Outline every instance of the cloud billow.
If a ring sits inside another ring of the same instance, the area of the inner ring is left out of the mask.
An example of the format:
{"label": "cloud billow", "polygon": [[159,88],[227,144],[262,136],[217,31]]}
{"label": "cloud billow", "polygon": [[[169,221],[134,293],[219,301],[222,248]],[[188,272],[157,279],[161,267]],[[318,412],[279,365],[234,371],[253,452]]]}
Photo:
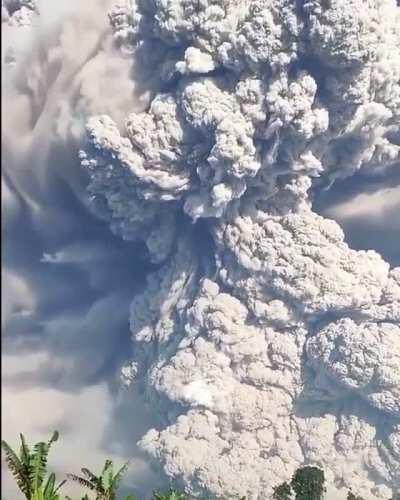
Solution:
{"label": "cloud billow", "polygon": [[110,58],[116,47],[137,74],[135,85],[145,99],[120,106],[114,116],[103,107],[87,107],[86,142],[79,156],[88,181],[87,207],[124,239],[144,243],[149,267],[145,284],[133,297],[129,312],[134,354],[123,374],[141,389],[159,417],[159,426],[146,433],[140,443],[167,474],[195,494],[207,491],[218,496],[234,495],[266,499],[274,486],[289,478],[297,467],[307,463],[323,466],[331,488],[352,488],[366,498],[387,498],[400,484],[399,342],[400,274],[377,251],[351,249],[339,224],[314,212],[313,198],[336,183],[351,182],[355,175],[392,176],[400,164],[399,128],[400,106],[399,8],[394,0],[367,3],[356,0],[294,2],[290,0],[121,1],[108,12],[114,36]]}
{"label": "cloud billow", "polygon": [[[380,499],[400,484],[398,437],[399,409],[396,404],[400,383],[396,350],[400,340],[398,273],[375,252],[350,250],[338,224],[313,212],[311,192],[360,172],[390,172],[399,167],[398,123],[400,110],[398,32],[399,10],[393,0],[361,6],[361,2],[308,2],[303,5],[290,1],[250,2],[160,2],[156,0],[116,6],[110,15],[117,43],[140,61],[148,60],[159,80],[152,88],[151,104],[145,112],[128,114],[123,132],[106,116],[92,117],[87,126],[89,144],[82,158],[90,177],[89,191],[116,233],[128,239],[146,241],[150,260],[162,264],[131,304],[131,328],[135,347],[132,374],[159,412],[161,428],[145,435],[141,445],[162,464],[166,473],[196,491],[262,498],[303,463],[323,464],[330,481]],[[210,258],[192,243],[196,231],[206,232],[213,242]],[[336,342],[343,346],[343,354],[337,358]],[[149,56],[156,49],[161,57]]]}

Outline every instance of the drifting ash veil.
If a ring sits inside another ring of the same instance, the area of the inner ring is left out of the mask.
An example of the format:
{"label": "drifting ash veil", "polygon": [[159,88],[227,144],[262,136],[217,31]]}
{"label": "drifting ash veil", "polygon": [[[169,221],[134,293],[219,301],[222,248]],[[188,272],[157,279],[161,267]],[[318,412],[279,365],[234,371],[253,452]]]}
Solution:
{"label": "drifting ash veil", "polygon": [[82,167],[88,175],[91,209],[125,239],[146,242],[148,259],[157,269],[148,276],[146,287],[134,297],[130,311],[133,352],[132,363],[123,370],[123,379],[139,386],[161,420],[158,429],[149,430],[140,443],[168,475],[194,494],[245,496],[250,499],[267,499],[276,485],[289,478],[296,468],[306,463],[321,466],[338,498],[351,487],[367,499],[389,497],[400,485],[400,268],[393,268],[375,251],[357,251],[350,249],[338,224],[319,215],[311,207],[314,193],[355,175],[391,176],[400,166],[400,9],[394,0],[138,0],[116,4],[109,13],[115,45],[134,62],[137,87],[148,85],[149,104],[145,111],[129,110],[123,127],[107,114],[92,115],[86,125],[87,143],[80,153]]}

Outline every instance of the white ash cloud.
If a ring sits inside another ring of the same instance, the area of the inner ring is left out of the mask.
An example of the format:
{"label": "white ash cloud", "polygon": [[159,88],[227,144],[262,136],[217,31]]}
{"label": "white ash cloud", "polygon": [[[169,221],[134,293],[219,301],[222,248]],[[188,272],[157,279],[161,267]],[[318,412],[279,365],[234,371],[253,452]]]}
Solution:
{"label": "white ash cloud", "polygon": [[[398,357],[399,333],[399,268],[392,268],[377,252],[351,250],[339,225],[313,212],[312,193],[356,174],[389,175],[400,166],[400,35],[400,10],[394,0],[367,1],[349,0],[295,2],[291,0],[139,0],[122,2],[112,8],[109,15],[123,67],[134,64],[136,96],[145,96],[143,101],[118,100],[120,84],[113,62],[117,52],[105,50],[91,74],[67,120],[61,120],[63,134],[78,127],[74,112],[85,119],[88,143],[80,157],[89,181],[90,206],[98,216],[108,221],[113,232],[125,239],[146,242],[149,260],[158,266],[130,306],[133,360],[123,373],[125,379],[132,374],[160,417],[159,427],[148,432],[140,442],[168,474],[195,494],[205,491],[218,496],[234,495],[266,499],[274,486],[290,477],[301,464],[323,465],[330,483],[342,491],[351,487],[365,498],[388,498],[392,489],[400,487],[400,426]],[[115,93],[93,92],[92,80],[109,60]],[[46,260],[54,262],[74,253],[69,250]],[[69,80],[60,80],[61,90]]]}
{"label": "white ash cloud", "polygon": [[1,6],[2,12],[2,22],[9,26],[30,26],[34,18],[38,13],[38,9],[34,0],[2,0]]}
{"label": "white ash cloud", "polygon": [[339,488],[352,488],[367,498],[384,498],[400,486],[399,437],[399,320],[398,269],[392,269],[377,252],[350,249],[338,224],[312,211],[312,192],[359,172],[386,175],[399,167],[400,69],[399,32],[400,10],[393,0],[375,2],[345,1],[299,3],[287,0],[256,1],[136,1],[116,5],[109,14],[120,49],[153,69],[152,101],[146,111],[128,114],[123,130],[108,116],[92,117],[87,126],[89,145],[82,154],[82,163],[90,177],[89,190],[98,213],[108,219],[114,232],[128,239],[146,241],[149,258],[162,266],[147,278],[147,287],[134,298],[131,308],[131,326],[134,349],[131,374],[160,414],[160,428],[145,435],[141,445],[163,466],[165,473],[193,492],[266,498],[276,484],[290,477],[295,468],[307,462],[324,466],[329,482]]}
{"label": "white ash cloud", "polygon": [[388,323],[376,323],[362,322],[358,324],[351,319],[346,318],[337,322],[329,324],[307,343],[307,353],[311,363],[318,370],[325,370],[327,376],[350,391],[354,391],[367,400],[371,404],[381,410],[398,416],[400,409],[400,347],[399,338],[400,332],[398,324]]}

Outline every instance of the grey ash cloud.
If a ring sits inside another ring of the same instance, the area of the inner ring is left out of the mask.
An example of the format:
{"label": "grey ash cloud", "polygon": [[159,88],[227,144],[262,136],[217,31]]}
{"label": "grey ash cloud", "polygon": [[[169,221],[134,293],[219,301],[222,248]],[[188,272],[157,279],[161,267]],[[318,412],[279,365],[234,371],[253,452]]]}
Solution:
{"label": "grey ash cloud", "polygon": [[[399,411],[396,404],[400,382],[395,352],[400,339],[398,273],[373,250],[351,250],[339,225],[313,212],[313,200],[336,182],[349,182],[354,174],[389,176],[399,168],[399,155],[400,67],[398,30],[399,10],[394,1],[368,2],[347,1],[298,3],[290,1],[165,1],[119,3],[110,13],[117,43],[138,61],[148,61],[155,75],[151,88],[151,103],[143,113],[129,113],[122,131],[108,116],[92,117],[87,126],[89,144],[81,160],[91,179],[89,187],[94,203],[109,221],[114,232],[128,239],[146,242],[150,259],[163,265],[147,279],[148,286],[134,298],[130,309],[133,346],[132,375],[160,415],[160,426],[143,437],[142,446],[163,466],[165,473],[194,491],[262,498],[303,463],[323,464],[333,485],[356,488],[367,497],[383,498],[400,482],[397,442]],[[192,244],[194,235],[207,234],[212,243],[207,255]],[[362,452],[358,438],[363,435]]]}
{"label": "grey ash cloud", "polygon": [[[399,36],[400,10],[394,0],[367,1],[349,0],[295,2],[291,0],[138,0],[119,2],[108,11],[114,39],[104,47],[95,69],[110,83],[101,63],[118,56],[121,66],[132,65],[126,84],[134,75],[131,99],[98,101],[101,92],[79,100],[85,111],[86,139],[79,135],[80,161],[88,182],[85,206],[122,239],[143,246],[142,257],[149,268],[143,285],[130,296],[132,355],[123,372],[124,378],[145,395],[159,421],[139,442],[165,473],[192,493],[267,498],[275,485],[287,479],[302,463],[324,466],[333,496],[352,488],[366,498],[387,498],[400,484],[399,331],[400,285],[395,249],[378,248],[384,255],[358,244],[329,216],[342,222],[373,218],[385,221],[398,205],[397,173],[400,165],[400,41]],[[364,200],[350,204],[334,192],[340,186],[352,186],[359,179]],[[50,264],[74,254],[74,247],[44,259]],[[361,209],[373,199],[370,185],[380,181],[372,210]],[[329,206],[329,195],[338,202]]]}
{"label": "grey ash cloud", "polygon": [[[12,444],[17,446],[18,432],[24,432],[29,440],[42,440],[57,428],[62,437],[50,460],[60,476],[77,471],[76,450],[80,450],[81,463],[95,469],[99,469],[107,456],[119,464],[132,457],[132,465],[125,486],[143,493],[160,484],[160,478],[153,475],[143,455],[135,444],[153,421],[141,397],[131,390],[127,398],[120,386],[120,368],[129,355],[129,304],[133,295],[144,283],[146,273],[153,267],[144,260],[144,245],[126,242],[112,235],[108,225],[90,212],[85,191],[87,180],[80,169],[78,152],[84,133],[84,124],[92,112],[116,111],[114,118],[118,120],[118,110],[123,99],[133,101],[129,61],[122,61],[127,70],[118,70],[118,80],[126,91],[118,93],[111,107],[113,77],[105,61],[110,54],[110,62],[117,71],[122,58],[113,56],[107,45],[108,21],[104,2],[59,2],[55,5],[38,1],[40,15],[32,14],[29,23],[22,25],[3,18],[2,37],[4,52],[3,68],[2,119],[2,265],[2,400],[5,410],[2,415],[2,434]],[[10,475],[4,471],[1,495],[11,500],[19,495]],[[79,494],[68,485],[66,492],[73,496]],[[98,87],[91,85],[95,74]],[[20,8],[11,15],[17,19]],[[97,92],[109,102],[100,101]],[[135,425],[129,425],[133,414]]]}

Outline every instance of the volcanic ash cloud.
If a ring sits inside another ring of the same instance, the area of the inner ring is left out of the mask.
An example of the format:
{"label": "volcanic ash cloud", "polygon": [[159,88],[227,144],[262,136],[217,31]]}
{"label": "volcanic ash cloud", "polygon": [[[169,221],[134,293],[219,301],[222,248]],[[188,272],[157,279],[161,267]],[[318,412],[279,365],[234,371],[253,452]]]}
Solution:
{"label": "volcanic ash cloud", "polygon": [[141,443],[170,476],[195,493],[268,498],[274,486],[290,477],[295,469],[305,463],[323,466],[330,483],[340,489],[352,488],[366,498],[389,498],[392,489],[400,487],[400,269],[392,268],[374,251],[354,251],[346,245],[341,227],[312,210],[312,192],[358,173],[388,175],[400,166],[400,9],[394,0],[347,0],[295,2],[288,0],[139,0],[117,5],[109,14],[116,44],[124,54],[131,53],[151,101],[146,111],[128,114],[123,131],[108,115],[92,116],[87,125],[89,145],[81,155],[82,165],[89,174],[93,210],[125,239],[144,241],[156,270],[148,276],[146,288],[131,302],[131,326],[134,356],[130,372],[160,415],[160,427],[145,434]]}

